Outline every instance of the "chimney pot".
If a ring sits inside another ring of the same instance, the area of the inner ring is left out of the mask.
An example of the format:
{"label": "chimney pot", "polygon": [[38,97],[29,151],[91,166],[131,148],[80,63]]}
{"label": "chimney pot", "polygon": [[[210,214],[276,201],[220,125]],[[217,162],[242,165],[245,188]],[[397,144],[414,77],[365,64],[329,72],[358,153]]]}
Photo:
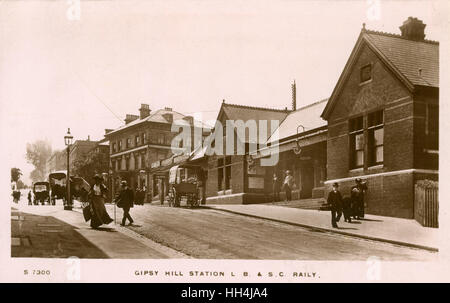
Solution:
{"label": "chimney pot", "polygon": [[402,26],[399,27],[401,31],[401,36],[407,39],[417,41],[423,41],[425,37],[424,28],[425,30],[426,25],[422,21],[417,18],[410,17],[405,21],[404,21]]}
{"label": "chimney pot", "polygon": [[151,111],[148,104],[141,104],[141,106],[139,110],[140,114],[139,116],[141,120],[142,119],[143,119],[149,116]]}

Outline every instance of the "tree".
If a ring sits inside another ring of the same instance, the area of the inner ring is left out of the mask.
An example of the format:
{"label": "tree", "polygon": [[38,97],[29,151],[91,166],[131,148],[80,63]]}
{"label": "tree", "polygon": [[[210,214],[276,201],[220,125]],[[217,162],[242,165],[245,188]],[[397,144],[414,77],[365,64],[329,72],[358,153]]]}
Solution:
{"label": "tree", "polygon": [[12,168],[11,169],[11,182],[17,182],[20,178],[20,177],[22,174],[21,170],[18,168],[14,168],[16,167]]}
{"label": "tree", "polygon": [[46,161],[50,158],[52,151],[51,144],[47,141],[43,140],[39,140],[32,143],[28,143],[27,146],[26,157],[27,161],[36,168],[31,172],[30,177],[34,182],[41,181],[45,179],[46,167]]}

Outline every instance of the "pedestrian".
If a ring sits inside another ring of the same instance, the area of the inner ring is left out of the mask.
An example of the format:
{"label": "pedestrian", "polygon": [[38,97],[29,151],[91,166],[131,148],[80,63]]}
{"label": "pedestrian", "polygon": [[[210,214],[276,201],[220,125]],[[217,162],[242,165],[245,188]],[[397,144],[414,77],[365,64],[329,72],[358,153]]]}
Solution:
{"label": "pedestrian", "polygon": [[286,170],[286,175],[283,186],[285,191],[286,197],[286,201],[291,201],[292,199],[292,195],[291,197],[292,190],[294,183],[294,179],[292,175],[291,174],[290,170]]}
{"label": "pedestrian", "polygon": [[106,195],[108,191],[105,185],[102,183],[103,179],[100,175],[94,175],[94,183],[91,187],[89,194],[90,199],[91,215],[92,213],[90,226],[95,229],[104,224],[110,224],[113,220],[109,215],[106,210],[104,203]]}
{"label": "pedestrian", "polygon": [[28,193],[28,205],[32,205],[32,200],[31,189]]}
{"label": "pedestrian", "polygon": [[342,212],[341,214],[342,204],[342,198],[341,194],[338,189],[339,187],[338,183],[333,183],[333,190],[329,193],[327,201],[330,206],[332,227],[334,228],[338,228],[337,223],[340,219]]}
{"label": "pedestrian", "polygon": [[361,179],[356,177],[355,182],[356,183],[351,189],[351,196],[353,212],[353,216],[355,219],[359,219],[364,218],[364,194],[367,189],[366,183],[363,183]]}
{"label": "pedestrian", "polygon": [[134,194],[132,190],[128,187],[127,183],[124,179],[121,183],[121,189],[119,193],[119,195],[117,199],[117,205],[118,207],[123,209],[123,217],[121,225],[125,227],[126,219],[130,220],[129,221],[129,225],[132,225],[134,221],[133,220],[129,213],[130,209],[134,206]]}
{"label": "pedestrian", "polygon": [[352,210],[351,199],[350,197],[346,196],[342,198],[342,209],[344,217],[345,222],[347,222],[351,223]]}
{"label": "pedestrian", "polygon": [[276,202],[280,200],[279,195],[279,193],[281,188],[280,181],[276,173],[275,174],[274,172],[272,181],[273,195],[273,202]]}

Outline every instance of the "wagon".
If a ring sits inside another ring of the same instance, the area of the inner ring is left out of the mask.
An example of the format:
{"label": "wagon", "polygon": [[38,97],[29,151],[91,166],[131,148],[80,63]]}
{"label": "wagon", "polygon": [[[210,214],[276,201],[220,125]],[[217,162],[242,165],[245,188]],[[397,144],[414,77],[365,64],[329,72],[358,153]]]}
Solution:
{"label": "wagon", "polygon": [[49,205],[50,203],[50,187],[49,182],[41,181],[39,182],[35,182],[33,185],[33,193],[34,197],[33,202],[34,205],[39,205],[40,202],[43,206],[47,201]]}
{"label": "wagon", "polygon": [[177,165],[170,168],[169,173],[169,193],[168,198],[169,206],[179,207],[182,199],[185,198],[186,200],[186,204],[191,207],[195,207],[199,205],[199,185],[200,181],[199,178],[201,167],[196,165],[191,165],[185,164],[183,165]]}

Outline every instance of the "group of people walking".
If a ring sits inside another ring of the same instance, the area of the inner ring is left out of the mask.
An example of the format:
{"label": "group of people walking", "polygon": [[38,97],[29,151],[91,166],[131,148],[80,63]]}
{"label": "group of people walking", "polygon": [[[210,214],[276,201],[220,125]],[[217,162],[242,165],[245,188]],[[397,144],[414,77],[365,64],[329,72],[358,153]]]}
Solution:
{"label": "group of people walking", "polygon": [[[105,205],[105,201],[108,190],[103,183],[103,178],[99,175],[94,175],[94,182],[89,192],[89,205],[86,207],[90,214],[88,217],[90,221],[90,226],[95,229],[105,224],[110,224],[113,220],[107,212]],[[133,190],[130,189],[126,181],[122,181],[120,191],[114,201],[118,207],[123,209],[123,217],[121,225],[124,226],[128,218],[130,226],[134,222],[129,212],[134,205],[134,195]]]}
{"label": "group of people walking", "polygon": [[332,227],[338,228],[337,224],[338,223],[343,214],[345,222],[352,223],[352,218],[358,220],[364,218],[364,194],[367,189],[366,183],[363,183],[361,179],[359,178],[355,179],[356,183],[351,189],[350,197],[343,198],[339,190],[339,183],[333,183],[333,188],[328,197],[327,202],[330,207],[331,213],[331,219]]}

